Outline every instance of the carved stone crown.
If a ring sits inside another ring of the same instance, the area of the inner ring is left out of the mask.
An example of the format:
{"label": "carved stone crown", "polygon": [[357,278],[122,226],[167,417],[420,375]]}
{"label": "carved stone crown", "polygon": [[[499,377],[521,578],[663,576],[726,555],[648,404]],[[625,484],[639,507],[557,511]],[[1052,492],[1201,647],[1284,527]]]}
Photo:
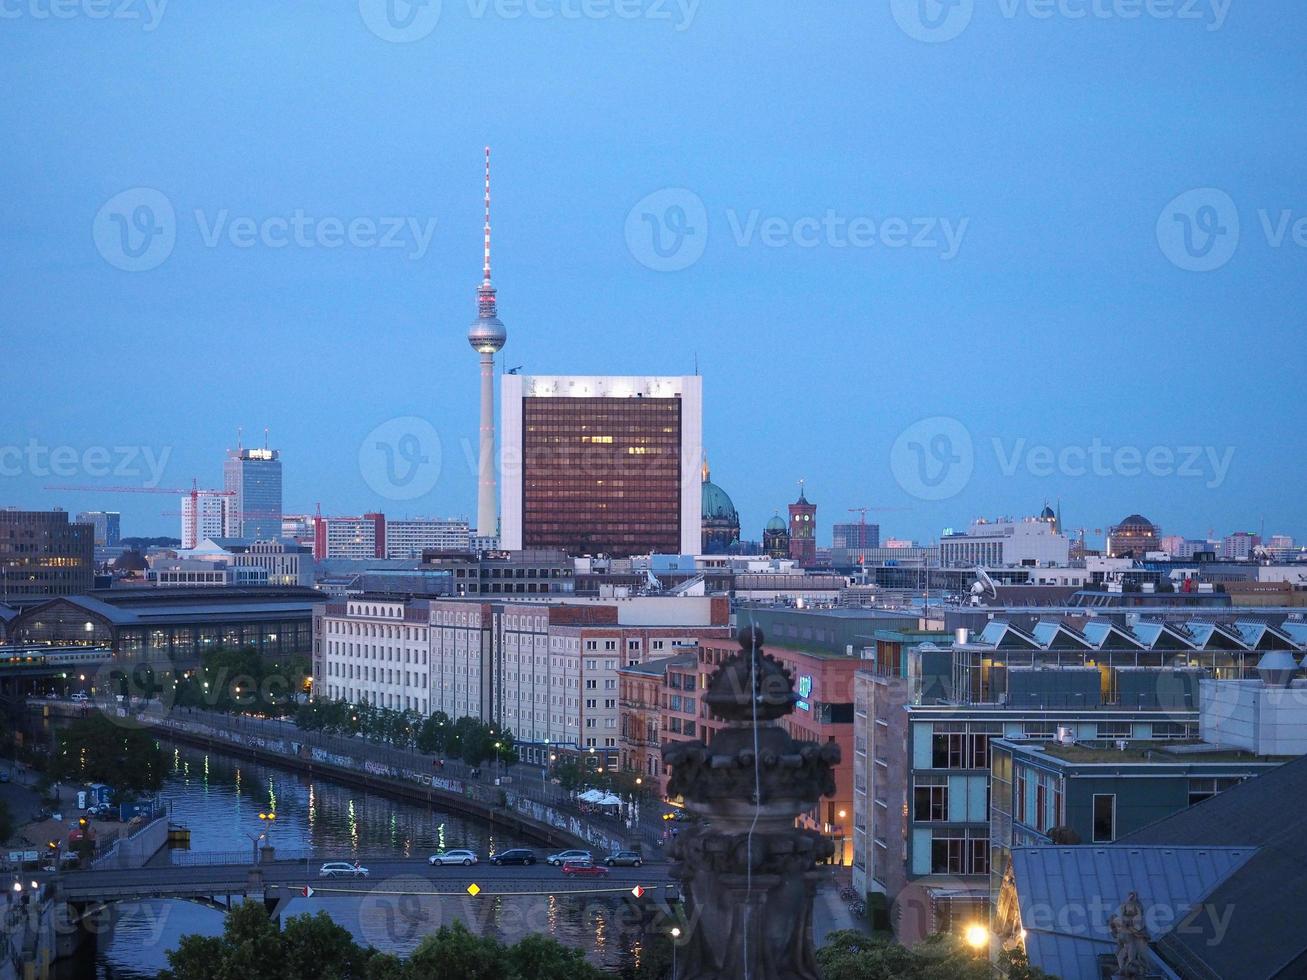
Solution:
{"label": "carved stone crown", "polygon": [[748,626],[740,629],[736,635],[742,651],[730,657],[712,677],[704,701],[714,716],[725,721],[750,722],[756,717],[758,721],[772,721],[792,712],[796,699],[791,676],[776,659],[763,653],[763,633],[756,627]]}

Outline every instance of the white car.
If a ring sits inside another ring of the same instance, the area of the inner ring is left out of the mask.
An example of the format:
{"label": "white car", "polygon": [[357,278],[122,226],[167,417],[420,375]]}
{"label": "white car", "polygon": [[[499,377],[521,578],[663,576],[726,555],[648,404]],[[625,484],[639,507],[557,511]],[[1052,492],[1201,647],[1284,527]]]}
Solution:
{"label": "white car", "polygon": [[473,851],[464,849],[456,849],[434,853],[428,859],[429,864],[433,866],[454,865],[469,866],[478,863],[478,857]]}
{"label": "white car", "polygon": [[583,863],[592,861],[592,853],[586,850],[566,850],[547,856],[547,863],[556,866],[561,866],[566,863]]}
{"label": "white car", "polygon": [[369,873],[368,869],[356,863],[344,862],[329,862],[322,865],[319,872],[320,877],[367,877]]}

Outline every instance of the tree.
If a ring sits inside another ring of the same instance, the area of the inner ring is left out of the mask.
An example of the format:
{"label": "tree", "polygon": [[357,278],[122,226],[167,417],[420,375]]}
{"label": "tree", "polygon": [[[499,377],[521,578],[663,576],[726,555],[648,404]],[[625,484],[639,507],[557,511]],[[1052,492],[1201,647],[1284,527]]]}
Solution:
{"label": "tree", "polygon": [[227,914],[222,937],[185,936],[168,956],[169,968],[160,975],[163,980],[336,980],[360,980],[404,977],[404,973],[371,972],[369,960],[376,954],[357,945],[347,930],[333,922],[324,912],[294,916],[288,919],[282,931],[259,902],[247,900]]}
{"label": "tree", "polygon": [[417,736],[417,747],[421,752],[435,754],[445,751],[447,735],[450,730],[451,720],[447,714],[442,711],[437,711],[422,721]]}
{"label": "tree", "polygon": [[509,964],[515,975],[523,980],[603,980],[604,974],[586,961],[584,955],[579,949],[569,948],[548,936],[531,933],[507,950]]}
{"label": "tree", "polygon": [[469,932],[461,922],[456,921],[451,925],[443,927],[423,939],[410,957],[409,967],[412,980],[514,980],[509,959],[504,946],[491,937],[478,937]]}
{"label": "tree", "polygon": [[[826,942],[817,952],[817,960],[824,980],[992,980],[994,969],[987,956],[971,950],[955,935],[939,932],[910,948],[856,931],[843,930],[830,933]],[[1047,974],[1028,965],[1020,952],[1001,954],[999,965],[1009,980],[1055,980]]]}
{"label": "tree", "polygon": [[290,980],[349,980],[365,976],[368,953],[357,945],[348,930],[334,923],[325,912],[320,911],[313,915],[303,914],[289,918],[282,932],[281,939],[285,960],[285,979]]}
{"label": "tree", "polygon": [[112,787],[117,795],[157,791],[162,784],[166,770],[165,756],[152,735],[140,729],[122,727],[101,713],[74,721],[58,733],[56,750],[49,770],[53,778],[103,783]]}

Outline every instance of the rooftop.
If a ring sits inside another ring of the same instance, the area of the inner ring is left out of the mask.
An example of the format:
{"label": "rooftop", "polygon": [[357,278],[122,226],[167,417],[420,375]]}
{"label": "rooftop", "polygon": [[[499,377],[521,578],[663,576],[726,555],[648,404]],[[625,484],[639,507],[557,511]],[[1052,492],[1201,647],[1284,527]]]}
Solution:
{"label": "rooftop", "polygon": [[1053,740],[1027,740],[1003,739],[1005,744],[1033,755],[1046,755],[1069,763],[1092,764],[1174,764],[1260,762],[1273,764],[1287,760],[1257,755],[1245,751],[1229,749],[1191,740],[1144,740],[1128,741],[1124,749],[1118,749],[1113,741],[1077,742],[1068,746]]}

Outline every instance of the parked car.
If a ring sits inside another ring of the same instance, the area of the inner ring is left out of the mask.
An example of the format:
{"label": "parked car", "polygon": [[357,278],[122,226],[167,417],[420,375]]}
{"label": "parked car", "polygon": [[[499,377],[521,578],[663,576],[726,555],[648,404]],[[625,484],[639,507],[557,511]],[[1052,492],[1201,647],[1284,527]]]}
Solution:
{"label": "parked car", "polygon": [[592,853],[585,850],[566,850],[547,856],[547,863],[556,866],[561,866],[569,862],[592,862]]}
{"label": "parked car", "polygon": [[73,702],[81,703],[89,701],[89,696],[83,692],[77,692],[70,697]]}
{"label": "parked car", "polygon": [[562,867],[564,877],[607,877],[610,873],[608,868],[601,865],[596,865],[589,861],[565,862]]}
{"label": "parked car", "polygon": [[535,853],[529,849],[519,848],[498,852],[491,857],[491,863],[497,865],[510,865],[514,864],[531,866],[535,864],[537,860]]}
{"label": "parked car", "polygon": [[369,876],[369,870],[356,862],[352,863],[351,862],[327,862],[322,865],[319,872],[320,877],[365,877]]}
{"label": "parked car", "polygon": [[429,864],[433,866],[454,865],[470,866],[477,863],[478,857],[473,851],[464,849],[453,849],[432,854],[428,859]]}
{"label": "parked car", "polygon": [[623,850],[608,855],[604,860],[604,864],[609,867],[622,866],[640,867],[642,864],[642,856],[639,852],[627,850]]}

